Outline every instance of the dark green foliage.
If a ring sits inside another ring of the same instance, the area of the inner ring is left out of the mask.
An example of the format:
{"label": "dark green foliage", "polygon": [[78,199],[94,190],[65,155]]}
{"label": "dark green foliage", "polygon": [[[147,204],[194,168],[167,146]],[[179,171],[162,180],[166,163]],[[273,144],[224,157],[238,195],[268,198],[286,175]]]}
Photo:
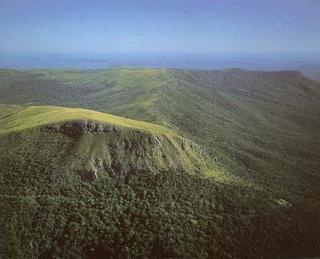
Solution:
{"label": "dark green foliage", "polygon": [[[44,135],[32,135],[37,144],[33,145],[15,135],[10,136],[11,142],[4,142],[6,138],[0,138],[0,212],[0,233],[4,233],[0,239],[0,249],[8,258],[31,257],[96,258],[100,256],[125,257],[241,258],[265,258],[320,257],[320,189],[320,84],[310,80],[295,72],[257,72],[234,69],[217,71],[161,70],[120,68],[108,70],[86,71],[43,70],[35,71],[0,71],[0,104],[49,104],[88,108],[163,125],[194,141],[207,151],[212,163],[226,174],[207,179],[177,172],[161,172],[137,171],[127,177],[110,177],[110,171],[95,181],[83,181],[83,175],[90,171],[70,172],[63,168],[68,163],[59,158],[68,158],[68,137],[48,145],[43,142]],[[4,108],[0,118],[9,114]]]}
{"label": "dark green foliage", "polygon": [[[182,135],[196,142],[206,149],[213,162],[245,180],[265,187],[292,192],[303,192],[303,184],[317,191],[320,180],[318,174],[320,170],[320,84],[306,78],[297,71],[269,72],[247,71],[237,69],[214,71],[116,68],[107,70],[74,71],[55,70],[13,71],[2,70],[0,74],[0,103],[23,104],[53,104],[57,105],[89,108],[135,119],[157,123],[176,130]],[[309,181],[317,183],[311,186]]]}
{"label": "dark green foliage", "polygon": [[7,258],[32,257],[48,258],[147,257],[160,258],[169,257],[202,258],[214,257],[227,258],[256,258],[280,256],[315,256],[320,252],[319,227],[319,208],[313,211],[301,209],[297,203],[292,207],[281,206],[274,202],[275,197],[253,189],[226,185],[184,173],[162,172],[155,176],[151,174],[137,174],[124,178],[101,178],[90,184],[75,176],[71,184],[61,186],[54,184],[56,180],[50,174],[50,168],[34,167],[32,172],[16,166],[8,165],[2,173],[1,186],[1,207],[6,223],[2,231],[5,236],[4,253]]}

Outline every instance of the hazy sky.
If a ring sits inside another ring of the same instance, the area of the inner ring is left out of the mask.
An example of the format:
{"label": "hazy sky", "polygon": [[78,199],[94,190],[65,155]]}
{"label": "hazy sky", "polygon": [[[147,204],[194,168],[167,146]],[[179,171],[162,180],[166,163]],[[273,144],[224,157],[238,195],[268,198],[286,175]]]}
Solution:
{"label": "hazy sky", "polygon": [[0,53],[97,53],[120,52],[254,52],[264,52],[303,53],[307,52],[320,53],[320,0],[116,0],[112,1],[104,0],[0,0]]}

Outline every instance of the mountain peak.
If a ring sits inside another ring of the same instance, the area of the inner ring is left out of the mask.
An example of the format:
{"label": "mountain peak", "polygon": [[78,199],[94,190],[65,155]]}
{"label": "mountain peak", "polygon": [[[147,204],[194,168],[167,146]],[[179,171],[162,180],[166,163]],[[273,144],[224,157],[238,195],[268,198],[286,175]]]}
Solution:
{"label": "mountain peak", "polygon": [[[176,170],[192,173],[203,171],[206,167],[206,156],[199,146],[191,141],[178,135],[174,131],[157,125],[88,110],[50,106],[35,106],[29,107],[9,106],[9,111],[5,117],[1,118],[0,137],[9,141],[22,141],[27,145],[31,147],[43,146],[43,153],[50,149],[52,153],[47,155],[45,159],[50,159],[55,156],[57,163],[63,165],[65,171],[74,172],[82,172],[86,178],[93,179],[97,176],[109,174],[116,175],[126,175],[136,172],[149,172],[153,173]],[[35,148],[30,148],[30,152],[39,151]],[[68,163],[62,163],[67,158]],[[95,176],[91,177],[93,171]]]}

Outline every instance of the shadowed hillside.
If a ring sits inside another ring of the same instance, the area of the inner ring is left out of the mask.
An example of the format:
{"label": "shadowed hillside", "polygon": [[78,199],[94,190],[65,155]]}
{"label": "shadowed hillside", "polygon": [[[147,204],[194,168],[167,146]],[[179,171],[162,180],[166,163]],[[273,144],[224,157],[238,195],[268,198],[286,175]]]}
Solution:
{"label": "shadowed hillside", "polygon": [[178,170],[192,173],[195,172],[202,173],[206,171],[206,157],[197,145],[179,136],[171,130],[157,125],[123,118],[93,111],[81,109],[46,106],[23,107],[17,106],[0,106],[1,119],[0,136],[2,147],[0,161],[2,165],[20,163],[27,156],[42,160],[42,164],[56,164],[55,171],[60,170],[66,173],[77,172],[81,174],[88,174],[89,178],[96,179],[98,175],[126,175],[136,172],[153,172]]}
{"label": "shadowed hillside", "polygon": [[[68,70],[40,70],[26,71],[0,70],[0,119],[0,210],[5,211],[1,218],[0,225],[6,238],[0,242],[0,249],[11,258],[28,257],[52,258],[56,257],[83,258],[111,257],[196,258],[235,258],[314,257],[319,255],[320,183],[320,84],[295,71],[263,72],[234,69],[211,71],[115,68],[107,70],[74,71]],[[56,107],[43,105],[57,105],[75,108]]]}
{"label": "shadowed hillside", "polygon": [[292,71],[271,72],[246,71],[238,69],[214,71],[116,68],[118,69],[79,71],[49,70],[19,71],[2,70],[0,74],[0,103],[19,104],[45,104],[83,107],[131,118],[160,124],[173,129],[201,145],[211,157],[213,161],[247,180],[265,184],[270,187],[297,191],[301,182],[309,186],[309,191],[316,192],[309,182],[319,182],[318,173],[320,169],[319,143],[320,111],[320,84],[304,77],[301,73]]}

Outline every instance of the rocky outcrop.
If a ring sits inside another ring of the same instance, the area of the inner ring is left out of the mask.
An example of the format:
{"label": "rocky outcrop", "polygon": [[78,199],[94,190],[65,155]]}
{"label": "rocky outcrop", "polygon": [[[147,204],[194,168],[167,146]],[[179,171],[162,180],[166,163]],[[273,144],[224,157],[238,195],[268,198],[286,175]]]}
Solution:
{"label": "rocky outcrop", "polygon": [[62,123],[42,126],[41,131],[49,138],[62,138],[58,136],[64,135],[70,143],[68,148],[64,151],[69,156],[68,163],[69,170],[77,173],[83,180],[91,182],[96,180],[100,176],[106,174],[120,176],[126,176],[133,173],[156,173],[162,171],[169,171],[174,170],[185,171],[189,173],[199,172],[204,168],[206,157],[202,150],[193,142],[181,137],[175,135],[155,133],[136,129],[116,126],[93,121],[70,121]]}
{"label": "rocky outcrop", "polygon": [[68,121],[68,122],[57,124],[48,125],[41,127],[41,130],[50,133],[62,133],[70,137],[77,139],[81,137],[83,135],[89,133],[97,134],[102,132],[106,132],[119,131],[119,128],[115,126],[111,125],[104,124],[100,122],[90,121]]}

